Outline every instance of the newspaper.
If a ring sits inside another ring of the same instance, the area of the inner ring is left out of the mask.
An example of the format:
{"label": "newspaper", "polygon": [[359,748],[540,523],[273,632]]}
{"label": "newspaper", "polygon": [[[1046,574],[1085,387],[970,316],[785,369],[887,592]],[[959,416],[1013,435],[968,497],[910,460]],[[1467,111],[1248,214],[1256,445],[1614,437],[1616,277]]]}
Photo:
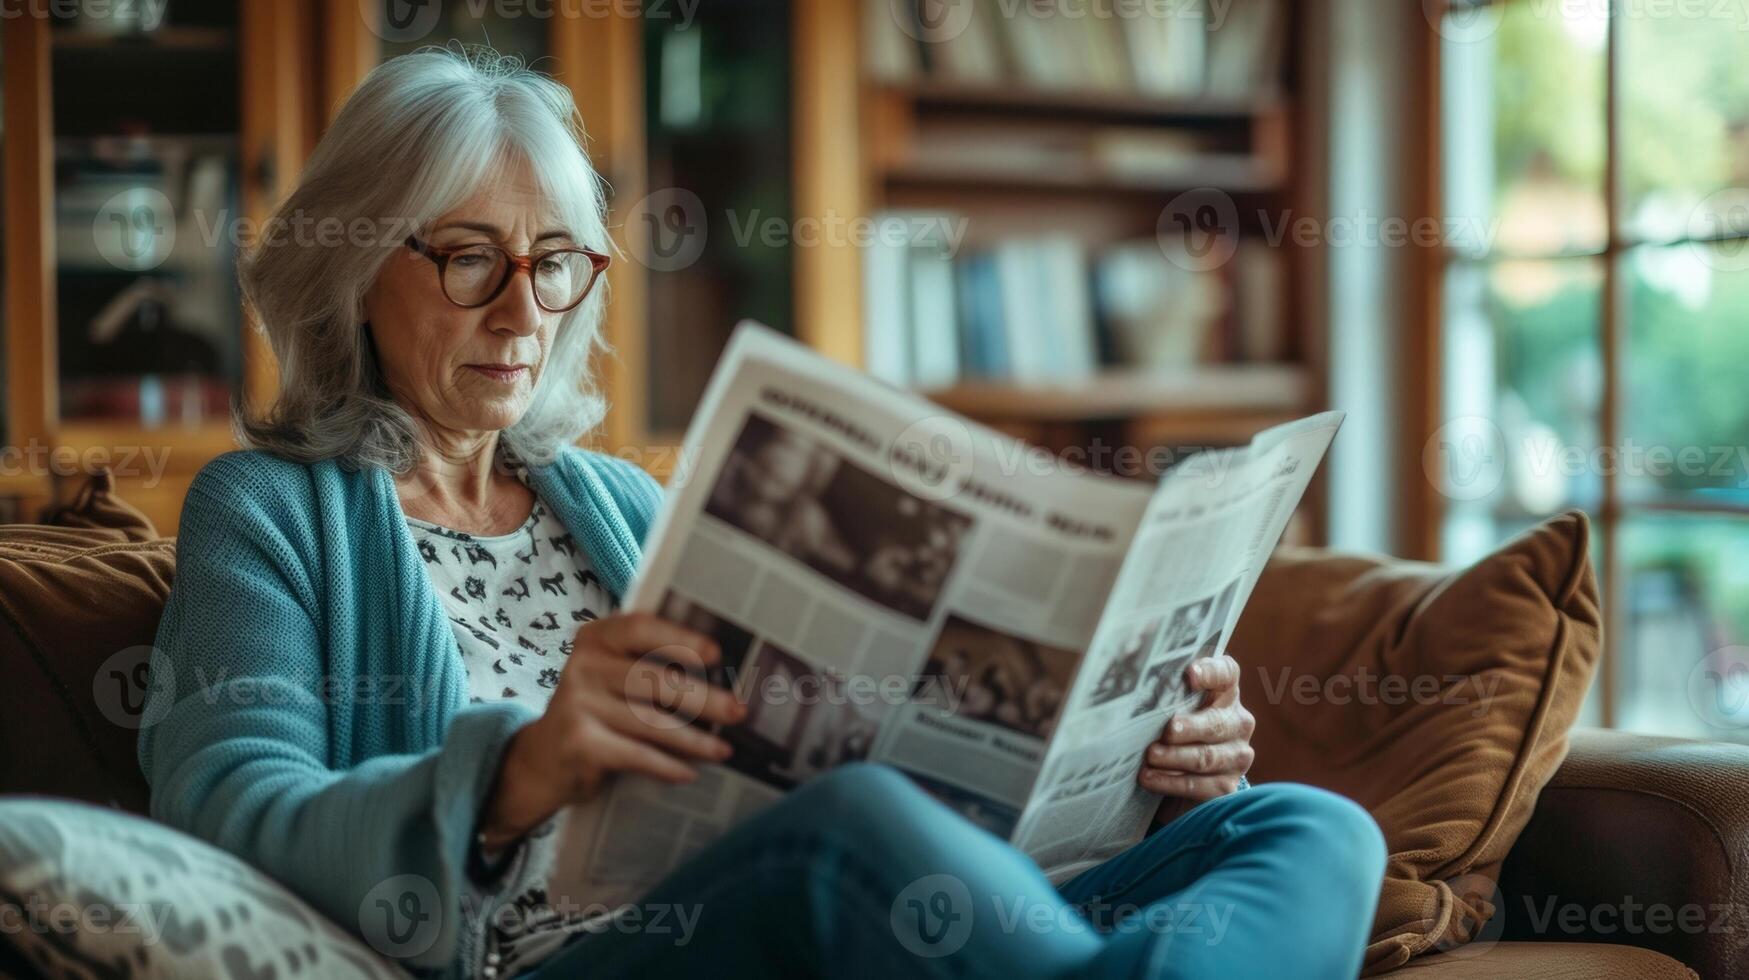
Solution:
{"label": "newspaper", "polygon": [[716,638],[724,654],[711,679],[732,689],[750,710],[745,722],[717,730],[735,752],[684,787],[633,776],[617,779],[573,821],[564,860],[607,907],[636,901],[669,871],[786,791],[833,767],[863,759],[893,765],[964,816],[1020,847],[1057,882],[1142,839],[1159,801],[1136,784],[1145,746],[1159,737],[1169,716],[1194,704],[1182,677],[1192,659],[1218,654],[1343,417],[1332,411],[1265,431],[1247,447],[1196,454],[1173,467],[1155,485],[1087,472],[817,355],[757,324],[743,323],[734,335],[688,430],[681,465],[624,608],[657,613]]}

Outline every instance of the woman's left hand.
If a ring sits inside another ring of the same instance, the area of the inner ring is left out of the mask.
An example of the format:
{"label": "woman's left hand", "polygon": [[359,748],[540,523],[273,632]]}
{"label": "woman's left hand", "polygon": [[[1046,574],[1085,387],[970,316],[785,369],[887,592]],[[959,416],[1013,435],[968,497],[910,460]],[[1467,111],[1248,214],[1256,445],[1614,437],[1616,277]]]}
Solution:
{"label": "woman's left hand", "polygon": [[1249,741],[1255,726],[1254,716],[1239,702],[1240,667],[1233,658],[1224,655],[1196,660],[1186,670],[1185,681],[1189,690],[1204,693],[1197,709],[1171,717],[1160,739],[1147,747],[1139,779],[1141,787],[1164,796],[1155,821],[1162,824],[1198,803],[1237,791],[1240,782],[1255,758]]}

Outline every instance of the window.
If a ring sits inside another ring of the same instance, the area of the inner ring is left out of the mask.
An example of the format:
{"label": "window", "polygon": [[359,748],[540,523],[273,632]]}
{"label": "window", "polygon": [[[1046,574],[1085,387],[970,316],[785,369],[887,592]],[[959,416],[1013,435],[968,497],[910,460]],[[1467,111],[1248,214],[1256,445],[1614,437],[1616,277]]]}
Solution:
{"label": "window", "polygon": [[1442,377],[1441,549],[1446,561],[1469,561],[1515,532],[1567,507],[1591,513],[1606,610],[1606,655],[1587,720],[1631,729],[1749,741],[1749,347],[1749,70],[1749,27],[1739,6],[1681,0],[1656,3],[1597,0],[1451,0],[1438,21],[1441,191],[1449,231],[1440,273]]}

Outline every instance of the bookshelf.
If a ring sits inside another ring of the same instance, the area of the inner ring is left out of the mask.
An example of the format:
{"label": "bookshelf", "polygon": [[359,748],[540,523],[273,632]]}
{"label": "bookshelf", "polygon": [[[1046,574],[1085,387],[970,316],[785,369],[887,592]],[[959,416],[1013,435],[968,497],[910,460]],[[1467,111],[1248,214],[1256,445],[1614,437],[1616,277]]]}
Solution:
{"label": "bookshelf", "polygon": [[[58,30],[41,18],[5,24],[6,442],[90,447],[150,444],[170,453],[158,485],[117,481],[170,534],[188,478],[231,442],[221,420],[205,412],[159,418],[82,416],[67,409],[65,325],[58,326],[56,171],[67,148],[117,129],[107,122],[69,128],[70,108],[100,112],[107,103],[81,79],[83,64],[228,86],[218,99],[167,101],[138,85],[138,113],[207,112],[196,136],[222,144],[241,215],[260,220],[285,191],[347,93],[381,60],[425,44],[481,40],[522,56],[570,88],[587,125],[591,158],[609,186],[610,229],[621,254],[610,270],[606,337],[614,353],[596,367],[613,409],[593,445],[640,461],[661,476],[728,329],[742,316],[759,317],[842,362],[871,369],[871,283],[865,248],[839,241],[771,248],[728,247],[736,221],[756,210],[796,228],[809,221],[866,222],[895,211],[951,214],[964,220],[966,254],[986,254],[1041,237],[1084,251],[1088,265],[1118,245],[1158,240],[1163,213],[1184,194],[1216,191],[1232,203],[1240,239],[1259,238],[1258,215],[1291,213],[1303,178],[1291,35],[1296,5],[1281,2],[1260,49],[1281,48],[1265,76],[1217,86],[1153,76],[1148,86],[1116,84],[1108,68],[1036,85],[1006,56],[968,73],[963,58],[922,57],[911,71],[895,71],[890,59],[898,0],[728,0],[702,7],[687,29],[617,4],[587,16],[507,19],[454,3],[428,36],[390,41],[360,0],[291,4],[252,0],[192,0],[176,9],[195,13],[148,36]],[[912,385],[944,405],[1056,450],[1102,441],[1147,447],[1234,444],[1266,425],[1322,407],[1322,338],[1288,322],[1309,274],[1299,256],[1284,247],[1269,300],[1267,356],[1242,356],[1236,335],[1167,363],[1136,364],[1102,347],[1089,370],[1074,377],[955,376]],[[656,262],[648,204],[677,187],[701,193],[714,245],[684,270]],[[224,327],[221,385],[257,411],[275,394],[272,355],[239,314]],[[20,501],[22,515],[77,488],[78,479],[0,477],[0,497]],[[676,77],[701,79],[698,111],[677,117],[670,102]],[[149,128],[157,140],[191,135],[175,116]],[[1233,40],[1209,35],[1205,63]],[[1233,22],[1265,0],[1235,0]]]}
{"label": "bookshelf", "polygon": [[[1049,5],[993,7],[946,31],[894,19],[903,4],[864,7],[861,110],[866,134],[863,176],[869,213],[916,223],[944,215],[963,222],[963,239],[865,265],[864,366],[956,411],[1054,450],[1094,459],[1093,446],[1175,450],[1242,443],[1257,430],[1323,408],[1323,339],[1291,317],[1310,273],[1304,257],[1269,224],[1294,214],[1304,173],[1294,81],[1300,63],[1286,42],[1303,12],[1289,2],[1238,0],[1222,28],[1179,21],[1052,20]],[[1233,257],[1214,262],[1178,261],[1171,218],[1204,198],[1222,205],[1220,236]],[[1165,298],[1206,296],[1206,302],[1126,309],[1113,282],[1134,282],[1137,274],[1155,277]],[[1067,52],[1081,33],[1094,54],[1069,69],[1045,65],[1037,56],[1040,31]],[[1299,530],[1301,540],[1321,540],[1321,484],[1313,485]],[[1012,354],[1030,339],[1069,365],[1058,375],[1049,361],[1024,365]],[[1149,53],[1175,46],[1189,71],[1165,78]],[[1065,282],[1089,298],[1035,314]],[[1010,356],[981,356],[992,335]],[[1062,323],[1095,339],[1064,341]],[[1027,292],[1028,277],[1047,279],[1052,288]],[[957,331],[957,344],[941,340],[943,330]]]}

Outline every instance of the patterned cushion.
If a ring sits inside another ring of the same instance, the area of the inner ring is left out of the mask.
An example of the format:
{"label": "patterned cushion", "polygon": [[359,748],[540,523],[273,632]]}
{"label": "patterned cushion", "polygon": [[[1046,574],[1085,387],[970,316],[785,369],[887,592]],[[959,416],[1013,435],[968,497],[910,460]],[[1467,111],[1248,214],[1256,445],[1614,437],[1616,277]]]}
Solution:
{"label": "patterned cushion", "polygon": [[252,980],[299,978],[400,978],[406,975],[302,902],[280,884],[231,855],[186,834],[122,812],[74,802],[28,797],[0,798],[0,946],[12,946],[0,962],[25,960],[50,977],[217,978]]}

